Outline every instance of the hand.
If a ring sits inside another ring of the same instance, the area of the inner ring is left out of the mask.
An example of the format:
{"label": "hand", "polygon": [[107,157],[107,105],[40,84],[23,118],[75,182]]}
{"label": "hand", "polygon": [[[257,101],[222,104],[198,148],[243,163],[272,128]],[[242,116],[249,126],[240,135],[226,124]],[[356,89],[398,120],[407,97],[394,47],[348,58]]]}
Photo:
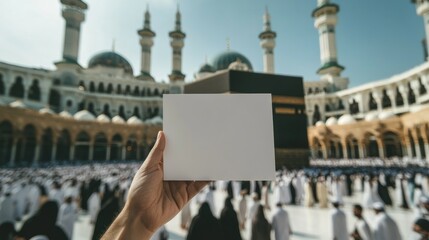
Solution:
{"label": "hand", "polygon": [[164,172],[163,169],[163,152],[165,148],[166,142],[164,133],[159,131],[156,143],[146,159],[134,177],[128,195],[127,201],[122,211],[117,218],[109,228],[102,239],[149,239],[152,234],[160,227],[170,220],[184,207],[186,203],[202,189],[209,182],[177,181],[163,181]]}

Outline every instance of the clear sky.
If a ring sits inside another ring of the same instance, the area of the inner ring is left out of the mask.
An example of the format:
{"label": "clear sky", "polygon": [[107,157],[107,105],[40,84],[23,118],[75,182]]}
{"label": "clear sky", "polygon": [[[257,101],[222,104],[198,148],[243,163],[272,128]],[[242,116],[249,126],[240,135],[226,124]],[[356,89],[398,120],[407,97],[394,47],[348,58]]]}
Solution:
{"label": "clear sky", "polygon": [[[187,34],[183,55],[183,72],[187,75],[185,80],[190,81],[203,63],[226,49],[226,39],[230,39],[231,49],[240,52],[249,58],[255,71],[261,72],[263,68],[262,56],[263,52],[259,45],[258,35],[263,27],[262,16],[267,5],[272,19],[272,29],[277,32],[276,47],[274,51],[276,72],[280,74],[303,76],[305,81],[313,81],[318,79],[316,72],[320,65],[319,40],[311,14],[316,5],[317,0],[86,0],[89,6],[81,34],[79,62],[86,67],[91,56],[102,51],[111,50],[115,38],[115,50],[127,59],[132,65],[136,76],[140,70],[140,48],[137,30],[141,28],[143,23],[143,14],[148,3],[152,17],[152,29],[157,33],[152,51],[152,74],[158,81],[167,80],[171,69],[171,59],[172,51],[169,43],[168,32],[173,30],[175,14],[178,1],[182,14],[182,29]],[[352,86],[386,78],[411,68],[423,62],[423,52],[421,42],[424,36],[423,19],[416,14],[415,7],[409,0],[332,0],[340,5],[339,22],[336,28],[339,63],[347,68],[342,75],[349,77]],[[0,61],[26,66],[54,69],[53,62],[61,59],[64,34],[64,21],[61,16],[60,0],[14,0],[0,2]]]}

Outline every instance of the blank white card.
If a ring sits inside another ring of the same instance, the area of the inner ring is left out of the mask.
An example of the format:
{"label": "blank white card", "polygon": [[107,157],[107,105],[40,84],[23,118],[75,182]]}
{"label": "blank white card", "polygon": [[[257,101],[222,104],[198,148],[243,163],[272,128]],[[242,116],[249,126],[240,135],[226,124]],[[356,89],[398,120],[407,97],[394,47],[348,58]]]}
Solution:
{"label": "blank white card", "polygon": [[275,176],[275,162],[273,128],[271,94],[165,94],[163,100],[163,127],[167,141],[164,153],[164,180],[273,180]]}

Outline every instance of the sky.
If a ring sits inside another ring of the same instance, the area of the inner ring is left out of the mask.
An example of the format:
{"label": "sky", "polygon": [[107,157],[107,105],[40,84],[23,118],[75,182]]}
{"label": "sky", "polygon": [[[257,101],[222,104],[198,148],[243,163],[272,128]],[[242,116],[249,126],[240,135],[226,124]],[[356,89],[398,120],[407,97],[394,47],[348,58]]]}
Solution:
{"label": "sky", "polygon": [[[182,72],[186,73],[186,81],[191,82],[201,65],[227,49],[227,39],[229,39],[231,50],[237,51],[245,55],[251,62],[256,72],[263,72],[263,51],[259,45],[258,34],[262,31],[263,25],[262,17],[267,6],[271,15],[272,29],[277,32],[276,47],[274,51],[276,74],[302,76],[306,82],[320,79],[315,71],[321,66],[318,34],[311,13],[316,7],[317,0],[85,0],[89,7],[86,13],[86,19],[81,28],[79,63],[86,68],[90,58],[100,52],[112,50],[114,40],[115,51],[125,57],[133,67],[136,76],[140,73],[140,48],[137,30],[142,28],[144,12],[148,4],[151,14],[151,26],[156,35],[152,52],[152,65],[151,72],[157,81],[167,81],[172,68],[172,50],[170,46],[168,32],[173,30],[176,8],[179,3],[182,16],[182,30],[187,34],[182,55],[183,59]],[[422,17],[416,15],[415,6],[408,0],[331,0],[340,5],[339,21],[336,29],[338,62],[347,68],[341,75],[350,79],[350,86],[357,86],[366,83],[387,78],[423,63],[423,50],[421,42],[425,35]],[[65,22],[61,16],[60,0],[14,0],[0,2],[0,61],[23,66],[55,69],[54,62],[61,59],[64,37]]]}

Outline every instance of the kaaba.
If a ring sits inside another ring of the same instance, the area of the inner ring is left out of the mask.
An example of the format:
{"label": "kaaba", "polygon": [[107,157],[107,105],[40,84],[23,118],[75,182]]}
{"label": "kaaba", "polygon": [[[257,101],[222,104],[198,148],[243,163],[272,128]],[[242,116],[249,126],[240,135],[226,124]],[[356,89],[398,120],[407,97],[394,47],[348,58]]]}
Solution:
{"label": "kaaba", "polygon": [[188,94],[197,93],[227,93],[231,94],[238,93],[270,93],[272,96],[272,104],[276,165],[277,169],[284,167],[291,169],[308,166],[309,162],[309,150],[307,134],[307,117],[305,113],[305,105],[303,81],[302,77],[278,75],[234,70],[226,70],[185,85],[184,89],[184,93]]}

